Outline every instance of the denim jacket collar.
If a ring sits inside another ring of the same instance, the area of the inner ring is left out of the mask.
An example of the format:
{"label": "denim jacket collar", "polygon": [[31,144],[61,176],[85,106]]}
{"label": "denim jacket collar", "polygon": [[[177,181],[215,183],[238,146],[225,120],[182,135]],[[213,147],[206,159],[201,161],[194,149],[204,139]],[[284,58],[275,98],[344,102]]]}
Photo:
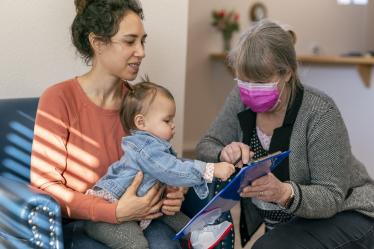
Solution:
{"label": "denim jacket collar", "polygon": [[[140,130],[132,130],[130,131],[131,135],[143,137],[149,137],[150,139],[155,140],[159,143],[165,146],[165,148],[169,150],[175,155],[176,155],[176,153],[173,149],[170,142],[167,141],[163,139],[156,136],[149,132]],[[124,142],[125,136],[123,139],[122,137],[122,142]]]}

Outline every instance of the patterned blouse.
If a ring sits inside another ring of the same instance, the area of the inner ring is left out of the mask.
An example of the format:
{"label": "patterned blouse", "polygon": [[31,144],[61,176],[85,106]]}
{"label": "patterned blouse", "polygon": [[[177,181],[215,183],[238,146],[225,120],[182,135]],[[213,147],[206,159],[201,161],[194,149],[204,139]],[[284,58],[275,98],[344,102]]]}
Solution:
{"label": "patterned blouse", "polygon": [[[278,224],[289,220],[294,216],[286,212],[279,206],[277,204],[265,202],[256,198],[252,198],[252,202],[256,207],[260,215],[264,220],[265,226],[266,224],[266,229],[270,230],[274,228]],[[251,149],[254,153],[253,159],[255,159],[268,155],[268,150],[270,146],[271,137],[262,132],[258,125],[255,130],[254,128],[252,134],[250,141],[250,145]]]}

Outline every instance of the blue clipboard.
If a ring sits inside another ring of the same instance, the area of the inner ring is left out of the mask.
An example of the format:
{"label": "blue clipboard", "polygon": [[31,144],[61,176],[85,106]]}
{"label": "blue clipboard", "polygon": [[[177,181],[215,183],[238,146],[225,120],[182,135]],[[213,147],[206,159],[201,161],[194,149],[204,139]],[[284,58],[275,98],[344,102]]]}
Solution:
{"label": "blue clipboard", "polygon": [[216,195],[210,200],[208,204],[193,217],[175,236],[172,240],[178,240],[196,229],[200,229],[207,224],[207,220],[211,220],[213,216],[217,217],[217,215],[227,211],[234,207],[240,199],[240,193],[244,187],[248,186],[253,181],[258,178],[267,174],[275,169],[280,163],[284,159],[290,155],[290,151],[283,152],[278,152],[251,162],[242,168],[230,182]]}

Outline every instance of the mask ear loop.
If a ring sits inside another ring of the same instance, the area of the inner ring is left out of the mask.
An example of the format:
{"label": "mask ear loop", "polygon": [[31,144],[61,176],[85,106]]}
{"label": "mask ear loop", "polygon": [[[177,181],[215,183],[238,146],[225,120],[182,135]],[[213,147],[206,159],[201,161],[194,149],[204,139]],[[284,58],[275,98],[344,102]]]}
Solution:
{"label": "mask ear loop", "polygon": [[278,99],[276,103],[270,110],[271,111],[275,109],[281,102],[281,98],[284,88],[286,84],[286,81],[285,83],[284,81],[283,86],[279,94]]}
{"label": "mask ear loop", "polygon": [[277,103],[279,102],[280,104],[281,100],[280,99],[282,95],[284,88],[286,84],[286,81],[285,83],[284,81],[283,86],[279,94],[278,100]]}

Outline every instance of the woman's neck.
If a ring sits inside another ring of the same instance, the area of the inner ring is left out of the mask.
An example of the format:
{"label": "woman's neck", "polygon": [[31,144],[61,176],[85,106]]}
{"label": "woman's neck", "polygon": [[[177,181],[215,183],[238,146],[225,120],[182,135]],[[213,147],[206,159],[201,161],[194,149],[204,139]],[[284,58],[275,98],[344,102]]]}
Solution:
{"label": "woman's neck", "polygon": [[97,105],[103,108],[108,109],[118,109],[122,98],[122,83],[121,85],[122,80],[118,78],[108,75],[103,74],[95,71],[96,70],[91,70],[85,74],[78,77],[78,81],[86,95]]}

